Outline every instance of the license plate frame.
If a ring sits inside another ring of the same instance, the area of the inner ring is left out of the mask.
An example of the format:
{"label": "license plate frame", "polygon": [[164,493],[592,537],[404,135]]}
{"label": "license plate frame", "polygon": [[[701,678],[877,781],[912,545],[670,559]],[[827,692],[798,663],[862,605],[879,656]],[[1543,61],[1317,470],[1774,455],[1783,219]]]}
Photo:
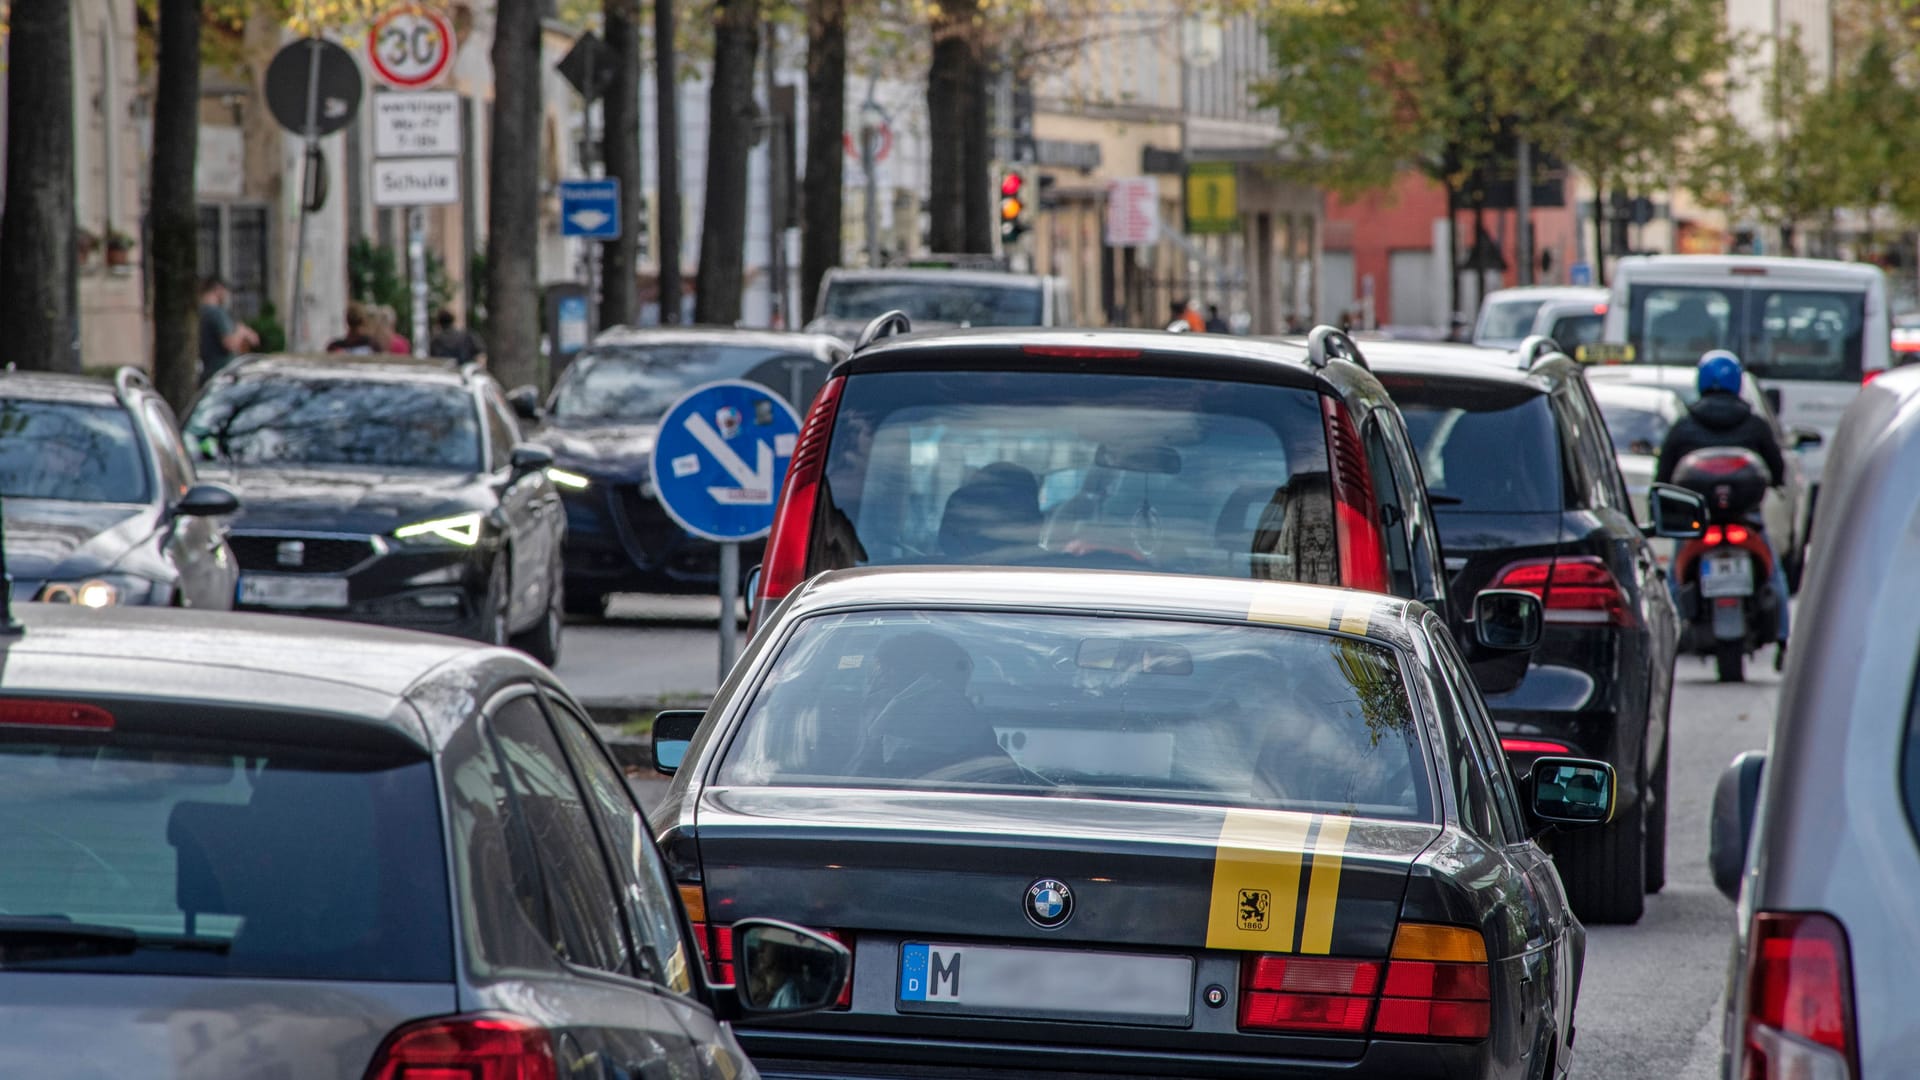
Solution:
{"label": "license plate frame", "polygon": [[340,610],[349,606],[349,581],[343,576],[242,573],[236,588],[236,599],[239,604],[289,610]]}
{"label": "license plate frame", "polygon": [[1084,1021],[1179,1028],[1192,1026],[1196,962],[1192,956],[910,941],[901,946],[895,1005],[900,1012],[1033,1020]]}
{"label": "license plate frame", "polygon": [[1753,594],[1754,588],[1752,559],[1744,551],[1711,553],[1701,560],[1700,581],[1701,595],[1706,598],[1745,597]]}

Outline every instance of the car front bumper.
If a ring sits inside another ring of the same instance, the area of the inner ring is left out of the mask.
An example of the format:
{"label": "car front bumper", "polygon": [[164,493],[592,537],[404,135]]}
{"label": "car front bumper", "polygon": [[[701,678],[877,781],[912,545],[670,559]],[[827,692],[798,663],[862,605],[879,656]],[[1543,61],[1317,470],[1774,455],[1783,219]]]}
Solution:
{"label": "car front bumper", "polygon": [[[491,630],[487,591],[495,551],[484,543],[473,547],[406,547],[384,537],[352,534],[302,534],[235,531],[231,539],[240,567],[235,609],[336,619],[482,639]],[[345,603],[304,604],[294,601],[248,602],[249,576],[278,579],[333,579],[345,581]],[[297,541],[303,545],[303,561],[290,567],[280,555],[284,544]]]}

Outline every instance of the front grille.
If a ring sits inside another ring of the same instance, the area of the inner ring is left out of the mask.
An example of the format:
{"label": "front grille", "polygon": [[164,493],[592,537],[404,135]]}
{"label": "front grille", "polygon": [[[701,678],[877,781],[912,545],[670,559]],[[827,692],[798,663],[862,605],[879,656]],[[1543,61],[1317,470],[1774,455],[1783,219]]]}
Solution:
{"label": "front grille", "polygon": [[621,485],[615,490],[616,512],[624,526],[621,530],[622,539],[637,563],[648,565],[657,562],[662,554],[675,544],[682,532],[656,499],[643,493],[639,485]]}
{"label": "front grille", "polygon": [[229,541],[241,568],[250,571],[287,573],[336,574],[347,571],[366,561],[377,552],[372,538],[282,536],[278,535],[235,535],[230,536]]}

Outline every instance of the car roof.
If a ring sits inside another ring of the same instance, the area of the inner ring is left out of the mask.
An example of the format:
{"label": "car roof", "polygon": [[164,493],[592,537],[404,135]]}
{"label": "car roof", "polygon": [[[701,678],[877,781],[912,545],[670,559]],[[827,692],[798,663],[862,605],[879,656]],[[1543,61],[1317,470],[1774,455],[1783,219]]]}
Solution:
{"label": "car roof", "polygon": [[115,405],[120,401],[114,382],[91,376],[30,371],[0,371],[0,397],[4,399],[78,403],[96,405]]}
{"label": "car roof", "polygon": [[1534,285],[1504,288],[1487,292],[1484,303],[1488,304],[1511,300],[1556,300],[1600,302],[1608,296],[1608,289],[1586,286],[1554,285]]}
{"label": "car roof", "polygon": [[755,347],[820,353],[829,350],[845,350],[838,338],[826,334],[708,326],[670,327],[635,327],[617,326],[602,330],[587,347],[674,344],[707,344],[719,346]]}
{"label": "car roof", "polygon": [[1545,392],[1558,379],[1565,377],[1573,362],[1567,359],[1549,359],[1525,369],[1520,366],[1515,351],[1511,349],[1450,343],[1384,342],[1368,344],[1365,354],[1377,376],[1427,375],[1450,379],[1470,379],[1519,386],[1530,385]]}
{"label": "car roof", "polygon": [[276,373],[297,376],[341,376],[398,381],[424,381],[463,386],[479,368],[442,358],[423,358],[394,354],[306,353],[283,353],[279,354],[256,354],[242,357],[222,370],[221,376],[232,374]]}
{"label": "car roof", "polygon": [[907,607],[918,608],[1019,610],[1127,617],[1181,617],[1342,632],[1404,647],[1411,643],[1410,622],[1426,609],[1414,600],[1338,587],[1187,575],[1102,570],[942,566],[934,567],[873,567],[822,573],[796,591],[782,614],[787,620],[836,610]]}
{"label": "car roof", "polygon": [[1698,270],[1730,274],[1740,268],[1776,271],[1783,275],[1816,273],[1826,275],[1857,278],[1864,283],[1883,278],[1884,274],[1878,267],[1870,264],[1832,260],[1777,256],[1723,255],[1648,255],[1622,257],[1617,267],[1629,273]]}
{"label": "car roof", "polygon": [[1046,276],[993,270],[922,268],[836,268],[828,271],[828,281],[914,281],[938,284],[999,285],[1036,286],[1049,280]]}
{"label": "car roof", "polygon": [[[882,339],[854,354],[851,360],[852,371],[875,365],[893,368],[902,357],[1000,350],[1017,353],[1029,346],[1057,349],[1111,350],[1118,358],[1127,351],[1171,357],[1205,358],[1230,364],[1242,361],[1251,368],[1282,363],[1302,371],[1307,370],[1307,347],[1304,338],[1255,338],[1217,334],[1175,333],[1157,330],[1115,329],[1094,330],[1048,327],[933,329]],[[1037,357],[1033,363],[1037,370],[1045,357]]]}

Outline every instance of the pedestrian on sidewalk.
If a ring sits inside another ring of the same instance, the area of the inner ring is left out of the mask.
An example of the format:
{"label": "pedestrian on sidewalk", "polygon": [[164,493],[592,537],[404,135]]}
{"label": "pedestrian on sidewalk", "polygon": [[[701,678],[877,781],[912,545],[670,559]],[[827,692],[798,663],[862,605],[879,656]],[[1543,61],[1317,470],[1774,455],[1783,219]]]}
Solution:
{"label": "pedestrian on sidewalk", "polygon": [[458,326],[454,312],[449,307],[442,307],[435,316],[438,329],[429,342],[429,355],[433,357],[451,359],[463,365],[480,361],[484,355],[485,349],[483,341],[469,330]]}
{"label": "pedestrian on sidewalk", "polygon": [[394,308],[388,305],[379,305],[376,309],[376,324],[372,335],[378,347],[377,351],[398,355],[412,355],[413,349],[410,340],[397,331],[397,316]]}
{"label": "pedestrian on sidewalk", "polygon": [[1223,318],[1217,305],[1210,304],[1207,308],[1207,315],[1204,325],[1205,332],[1226,334],[1231,332],[1231,328],[1226,319]]}
{"label": "pedestrian on sidewalk", "polygon": [[368,354],[383,351],[382,347],[376,345],[375,339],[371,333],[372,317],[367,307],[359,301],[351,301],[348,305],[345,316],[347,330],[345,336],[328,343],[327,351],[334,353]]}
{"label": "pedestrian on sidewalk", "polygon": [[229,309],[231,294],[226,284],[218,277],[208,277],[202,281],[199,311],[199,377],[202,384],[227,365],[240,352],[259,347],[259,336],[253,329],[234,319]]}

